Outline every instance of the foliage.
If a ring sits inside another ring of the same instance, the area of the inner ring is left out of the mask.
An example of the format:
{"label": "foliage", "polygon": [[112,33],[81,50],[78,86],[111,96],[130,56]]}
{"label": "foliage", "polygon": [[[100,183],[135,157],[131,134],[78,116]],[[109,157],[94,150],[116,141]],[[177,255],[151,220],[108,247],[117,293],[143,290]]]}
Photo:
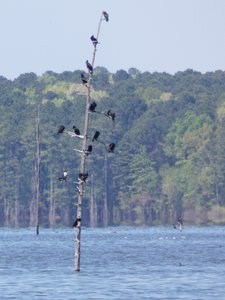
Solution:
{"label": "foliage", "polygon": [[[110,225],[126,224],[133,225],[173,223],[180,215],[189,223],[224,223],[225,197],[225,72],[219,71],[202,74],[189,69],[175,74],[141,72],[131,67],[128,72],[120,70],[114,74],[102,67],[95,67],[91,97],[97,104],[96,113],[90,113],[90,128],[88,134],[91,138],[97,129],[101,132],[100,139],[101,143],[93,142],[93,152],[87,160],[87,166],[90,176],[86,186],[83,224],[88,226],[90,218],[90,196],[94,199],[98,225],[103,225],[103,211],[104,201],[108,201]],[[0,134],[0,170],[1,174],[0,189],[0,225],[15,225],[16,211],[15,206],[19,205],[18,221],[22,225],[31,225],[36,194],[35,177],[37,104],[40,104],[41,159],[41,222],[46,225],[50,225],[49,216],[50,207],[54,201],[56,224],[71,225],[76,208],[77,194],[74,182],[78,179],[79,167],[79,155],[73,148],[81,149],[82,141],[78,138],[72,138],[65,134],[57,135],[58,127],[63,124],[71,132],[73,125],[83,131],[85,101],[82,95],[85,90],[80,81],[80,73],[85,71],[77,70],[73,72],[67,71],[60,74],[49,71],[40,76],[33,73],[22,74],[12,81],[0,76],[0,111],[1,115]],[[69,173],[67,183],[57,181],[64,168],[68,169]],[[110,109],[116,112],[115,123],[104,115]],[[108,153],[106,147],[111,142],[116,143],[115,154]]]}

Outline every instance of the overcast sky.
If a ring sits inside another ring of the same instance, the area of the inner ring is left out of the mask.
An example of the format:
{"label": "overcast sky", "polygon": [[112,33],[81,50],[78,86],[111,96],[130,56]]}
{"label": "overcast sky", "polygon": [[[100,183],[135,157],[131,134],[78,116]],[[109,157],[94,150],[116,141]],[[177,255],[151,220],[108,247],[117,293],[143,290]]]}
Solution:
{"label": "overcast sky", "polygon": [[225,0],[77,0],[0,0],[0,25],[1,31],[0,54],[0,75],[12,80],[25,72],[35,72],[38,76],[49,70],[60,73],[67,70],[72,71],[80,69],[86,70],[85,63],[86,59],[91,60],[93,50],[90,38],[92,34],[96,35],[101,12],[104,10],[108,12],[110,20],[102,23],[99,39],[100,43],[96,57],[95,66],[102,66],[113,72],[122,69],[127,70],[133,67],[141,71],[174,73],[190,68],[203,73],[208,71],[225,70]]}

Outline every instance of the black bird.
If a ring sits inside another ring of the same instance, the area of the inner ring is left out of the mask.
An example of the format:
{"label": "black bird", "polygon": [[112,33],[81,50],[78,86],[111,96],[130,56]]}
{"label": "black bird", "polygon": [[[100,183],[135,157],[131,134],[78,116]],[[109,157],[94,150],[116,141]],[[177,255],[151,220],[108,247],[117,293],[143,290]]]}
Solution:
{"label": "black bird", "polygon": [[114,152],[115,144],[114,143],[110,143],[108,146],[108,152],[114,153],[112,152]]}
{"label": "black bird", "polygon": [[79,173],[79,179],[84,182],[86,182],[86,181],[88,177],[88,173]]}
{"label": "black bird", "polygon": [[85,77],[83,73],[81,73],[81,78],[83,85],[86,85],[88,81],[86,77]]}
{"label": "black bird", "polygon": [[98,137],[99,137],[100,133],[99,131],[96,131],[92,139],[92,142],[97,141]]}
{"label": "black bird", "polygon": [[87,155],[91,154],[92,150],[92,145],[89,145],[86,151],[85,152],[86,155],[89,156]]}
{"label": "black bird", "polygon": [[67,170],[64,170],[63,175],[59,178],[57,179],[60,181],[66,181],[68,174]]}
{"label": "black bird", "polygon": [[73,223],[73,227],[77,227],[79,221],[80,222],[81,222],[81,218],[76,218],[76,219]]}
{"label": "black bird", "polygon": [[98,43],[98,41],[94,36],[93,34],[90,38],[93,43],[94,47],[96,47]]}
{"label": "black bird", "polygon": [[180,228],[178,228],[181,232],[183,229],[183,222],[181,217],[180,217],[177,219],[177,223],[173,225],[175,226],[173,226],[175,230],[176,228],[177,230],[177,226]]}
{"label": "black bird", "polygon": [[94,100],[89,106],[89,111],[94,112],[95,112],[95,108],[97,107],[97,104]]}
{"label": "black bird", "polygon": [[115,112],[112,110],[108,110],[106,113],[107,116],[112,119],[113,123],[115,119]]}
{"label": "black bird", "polygon": [[105,19],[105,21],[109,22],[107,21],[109,21],[109,16],[107,12],[105,11],[102,12]]}
{"label": "black bird", "polygon": [[64,129],[65,131],[65,126],[61,125],[58,129],[57,135],[58,134],[63,133]]}
{"label": "black bird", "polygon": [[80,135],[80,130],[75,126],[71,127],[74,129],[74,133],[77,135]]}
{"label": "black bird", "polygon": [[91,75],[93,72],[93,67],[88,61],[87,59],[86,61],[86,65]]}

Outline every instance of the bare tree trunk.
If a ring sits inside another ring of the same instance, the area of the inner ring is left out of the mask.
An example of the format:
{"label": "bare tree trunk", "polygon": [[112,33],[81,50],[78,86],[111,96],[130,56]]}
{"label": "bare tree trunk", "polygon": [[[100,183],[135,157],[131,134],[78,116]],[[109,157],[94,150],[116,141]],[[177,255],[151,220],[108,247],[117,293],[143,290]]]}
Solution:
{"label": "bare tree trunk", "polygon": [[39,218],[40,200],[40,136],[39,119],[39,105],[38,103],[37,120],[36,137],[37,148],[36,157],[36,233],[38,236],[39,232]]}
{"label": "bare tree trunk", "polygon": [[19,175],[16,175],[15,182],[15,212],[14,221],[15,227],[18,227],[19,225]]}
{"label": "bare tree trunk", "polygon": [[106,228],[108,225],[108,163],[107,154],[105,154],[104,161],[104,191],[103,214],[103,224]]}
{"label": "bare tree trunk", "polygon": [[9,205],[5,194],[5,190],[3,196],[4,213],[4,226],[8,227],[9,225]]}
{"label": "bare tree trunk", "polygon": [[90,227],[97,227],[97,208],[94,192],[94,175],[92,172],[91,177],[91,185],[90,202]]}
{"label": "bare tree trunk", "polygon": [[[80,180],[79,187],[79,193],[77,207],[76,227],[77,231],[76,230],[75,249],[75,271],[80,271],[80,255],[81,233],[81,224],[82,208],[82,204],[84,189],[84,182]],[[87,138],[89,118],[89,108],[91,96],[90,97],[91,88],[92,72],[89,72],[89,77],[88,82],[86,86],[87,90],[86,97],[86,106],[85,115],[84,130],[83,149],[86,149],[87,145]],[[80,173],[83,174],[85,173],[85,165],[86,155],[83,150],[81,157],[80,168]],[[94,68],[95,57],[97,48],[95,45],[94,49],[92,61],[92,67]],[[101,13],[96,39],[98,40],[99,33],[102,20],[102,15]]]}
{"label": "bare tree trunk", "polygon": [[52,169],[51,171],[50,188],[50,204],[49,219],[49,223],[51,227],[54,227],[55,225],[55,206],[54,189],[52,177]]}

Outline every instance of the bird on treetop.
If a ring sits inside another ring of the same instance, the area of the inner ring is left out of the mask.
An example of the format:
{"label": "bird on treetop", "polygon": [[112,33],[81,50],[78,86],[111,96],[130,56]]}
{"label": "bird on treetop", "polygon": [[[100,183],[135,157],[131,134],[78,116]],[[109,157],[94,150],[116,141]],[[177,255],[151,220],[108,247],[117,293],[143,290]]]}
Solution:
{"label": "bird on treetop", "polygon": [[107,12],[105,11],[102,12],[102,13],[104,17],[105,21],[109,22],[107,21],[109,21],[109,16]]}
{"label": "bird on treetop", "polygon": [[115,147],[115,143],[110,143],[108,146],[108,152],[114,153],[113,152]]}
{"label": "bird on treetop", "polygon": [[94,36],[93,34],[90,38],[94,46],[95,48],[99,42],[98,41]]}
{"label": "bird on treetop", "polygon": [[92,139],[92,142],[97,141],[98,137],[99,137],[100,133],[99,131],[96,131]]}
{"label": "bird on treetop", "polygon": [[58,134],[64,133],[62,132],[65,130],[65,126],[61,125],[58,129],[57,135]]}
{"label": "bird on treetop", "polygon": [[83,85],[86,85],[88,81],[86,77],[85,77],[83,73],[81,73],[81,78]]}
{"label": "bird on treetop", "polygon": [[86,181],[88,177],[88,173],[79,173],[79,179],[84,182],[86,182]]}
{"label": "bird on treetop", "polygon": [[80,135],[80,130],[74,125],[72,128],[74,129],[74,133],[77,135]]}
{"label": "bird on treetop", "polygon": [[91,75],[93,72],[93,67],[88,61],[87,59],[86,61],[86,65]]}
{"label": "bird on treetop", "polygon": [[106,114],[109,118],[111,118],[114,123],[115,117],[115,112],[112,110],[108,110]]}
{"label": "bird on treetop", "polygon": [[97,107],[97,104],[94,100],[89,106],[89,111],[94,112],[95,112],[95,108]]}

